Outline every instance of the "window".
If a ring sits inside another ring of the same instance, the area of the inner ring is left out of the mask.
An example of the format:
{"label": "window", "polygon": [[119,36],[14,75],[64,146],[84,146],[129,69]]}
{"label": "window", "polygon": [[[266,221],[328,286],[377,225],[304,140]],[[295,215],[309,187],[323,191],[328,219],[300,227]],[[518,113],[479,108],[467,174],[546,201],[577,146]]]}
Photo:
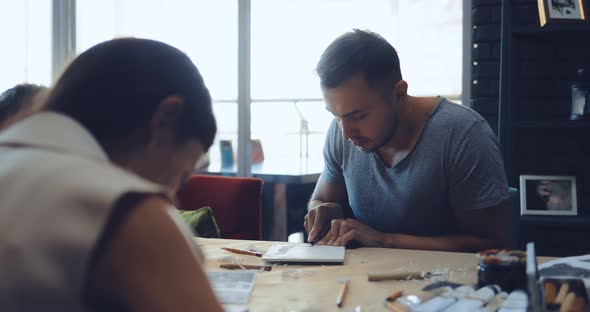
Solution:
{"label": "window", "polygon": [[[463,14],[464,4],[459,0],[307,0],[251,0],[251,76],[251,126],[252,138],[261,139],[267,159],[306,156],[320,160],[324,137],[332,117],[325,109],[314,68],[322,52],[333,39],[352,28],[369,29],[382,35],[397,49],[404,78],[409,84],[409,93],[413,95],[443,95],[459,102],[462,91]],[[238,11],[239,0],[106,0],[102,1],[76,0],[76,37],[78,53],[99,42],[120,36],[136,36],[164,41],[185,51],[201,71],[212,95],[219,129],[217,139],[230,139],[237,148],[238,15],[247,13]],[[215,143],[210,154],[212,161],[220,161],[219,147]]]}
{"label": "window", "polygon": [[141,0],[78,0],[76,4],[77,52],[79,53],[100,42],[118,37],[132,36],[159,40],[177,47],[186,53],[198,67],[214,99],[219,100],[235,100],[237,96],[237,4],[235,0],[199,1]]}
{"label": "window", "polygon": [[51,70],[51,0],[23,0],[21,1],[0,1],[0,11],[5,13],[0,20],[0,37],[3,41],[2,56],[0,60],[0,67],[2,71],[0,78],[0,93],[7,89],[24,82],[46,85],[50,84]]}
{"label": "window", "polygon": [[332,119],[331,115],[325,111],[318,79],[313,71],[323,50],[338,36],[354,28],[366,29],[379,33],[395,47],[399,54],[403,78],[409,83],[409,93],[413,95],[444,95],[455,100],[460,100],[462,77],[462,0],[435,1],[427,0],[342,0],[338,1],[332,0],[252,0],[252,22],[251,35],[252,39],[251,90],[252,99],[251,120],[252,138],[261,138],[267,155],[274,157],[283,157],[305,154],[305,147],[301,152],[298,133],[305,132],[299,119],[304,118],[308,121],[310,157],[321,157],[324,135]]}
{"label": "window", "polygon": [[[225,139],[236,141],[237,135],[237,0],[218,0],[214,1],[200,0],[104,0],[100,1],[88,0],[77,0],[76,5],[76,29],[77,52],[80,53],[98,43],[112,38],[129,36],[147,38],[161,41],[172,45],[180,49],[188,55],[202,74],[214,101],[214,110],[218,124],[218,132],[216,140]],[[213,158],[219,159],[219,150],[217,143],[211,149]]]}

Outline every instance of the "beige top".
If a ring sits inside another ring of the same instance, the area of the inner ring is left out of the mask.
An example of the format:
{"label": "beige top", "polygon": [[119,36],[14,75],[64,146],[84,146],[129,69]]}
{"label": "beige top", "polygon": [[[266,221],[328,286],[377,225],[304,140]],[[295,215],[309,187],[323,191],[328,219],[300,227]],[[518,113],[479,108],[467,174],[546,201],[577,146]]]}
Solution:
{"label": "beige top", "polygon": [[57,113],[44,112],[32,116],[9,128],[0,134],[0,307],[6,311],[83,311],[80,302],[90,259],[94,249],[110,219],[113,205],[125,193],[165,194],[162,188],[111,164],[102,148],[88,131],[75,121]]}

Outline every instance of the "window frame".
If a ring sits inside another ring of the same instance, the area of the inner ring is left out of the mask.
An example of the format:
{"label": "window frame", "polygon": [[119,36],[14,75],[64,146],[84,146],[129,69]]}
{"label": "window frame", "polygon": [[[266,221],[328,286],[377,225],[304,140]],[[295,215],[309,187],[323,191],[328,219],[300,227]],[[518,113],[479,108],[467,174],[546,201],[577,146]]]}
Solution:
{"label": "window frame", "polygon": [[[238,7],[238,90],[237,106],[238,114],[237,176],[251,176],[251,148],[249,143],[251,136],[251,104],[259,101],[251,99],[251,0],[235,0],[239,2]],[[66,63],[75,56],[76,50],[76,0],[53,0],[52,7],[52,82]],[[462,45],[463,52],[462,69],[462,84],[461,97],[454,100],[461,100],[463,105],[470,106],[471,71],[471,1],[463,1],[462,36],[463,40]],[[287,98],[273,100],[290,103],[300,100]]]}

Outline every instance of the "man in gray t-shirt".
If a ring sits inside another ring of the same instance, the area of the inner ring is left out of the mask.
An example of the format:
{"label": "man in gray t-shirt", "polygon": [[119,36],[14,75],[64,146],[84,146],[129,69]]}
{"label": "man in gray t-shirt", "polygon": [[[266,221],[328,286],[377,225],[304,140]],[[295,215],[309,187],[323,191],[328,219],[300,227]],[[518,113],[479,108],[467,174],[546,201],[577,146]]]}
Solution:
{"label": "man in gray t-shirt", "polygon": [[[356,30],[340,36],[326,49],[317,67],[327,108],[336,117],[328,132],[324,149],[325,166],[310,202],[304,225],[309,235],[308,241],[331,245],[346,245],[353,241],[365,246],[419,249],[471,251],[503,246],[505,238],[507,184],[501,157],[495,135],[485,120],[473,110],[450,102],[442,97],[413,97],[407,94],[407,84],[401,77],[397,55],[394,48],[378,35],[370,32]],[[344,219],[347,208],[352,208],[355,219]]]}

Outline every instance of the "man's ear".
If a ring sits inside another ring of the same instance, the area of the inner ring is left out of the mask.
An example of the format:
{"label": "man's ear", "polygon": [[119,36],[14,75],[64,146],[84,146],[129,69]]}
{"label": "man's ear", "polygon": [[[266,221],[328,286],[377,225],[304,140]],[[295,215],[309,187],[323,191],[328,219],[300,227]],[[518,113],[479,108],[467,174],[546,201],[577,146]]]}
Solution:
{"label": "man's ear", "polygon": [[175,95],[171,95],[164,98],[159,104],[155,113],[152,118],[150,125],[150,131],[153,137],[158,137],[167,134],[173,134],[176,130],[180,118],[183,111],[184,100],[180,97]]}

